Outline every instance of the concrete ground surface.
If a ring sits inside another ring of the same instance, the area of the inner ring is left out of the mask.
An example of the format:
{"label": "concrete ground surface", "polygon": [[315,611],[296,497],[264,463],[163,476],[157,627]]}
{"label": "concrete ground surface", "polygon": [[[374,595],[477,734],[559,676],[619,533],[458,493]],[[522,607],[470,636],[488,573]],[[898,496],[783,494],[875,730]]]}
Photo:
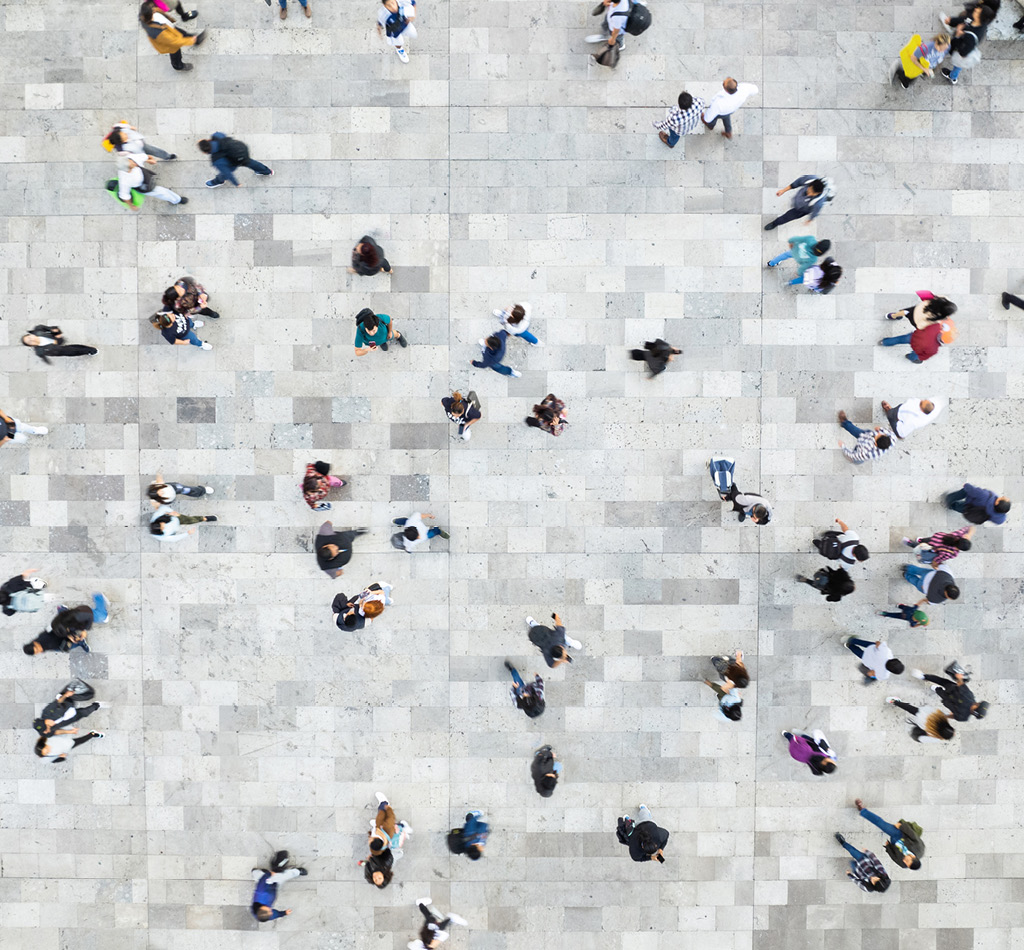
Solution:
{"label": "concrete ground surface", "polygon": [[[0,679],[0,944],[4,950],[399,950],[417,933],[421,895],[468,918],[447,944],[455,949],[667,950],[1011,950],[1024,944],[1021,664],[1023,314],[999,308],[999,292],[1024,288],[1023,45],[993,41],[956,89],[939,78],[904,91],[887,85],[887,69],[910,34],[934,32],[940,8],[928,3],[652,3],[653,28],[629,41],[615,73],[587,64],[590,3],[422,2],[407,66],[375,34],[376,4],[312,0],[311,19],[252,0],[196,0],[209,39],[180,74],[140,34],[133,2],[31,0],[1,5],[0,409],[51,431],[0,451],[0,566],[5,577],[34,566],[49,583],[46,612],[6,618]],[[900,577],[902,536],[960,524],[940,498],[967,479],[1016,500],[1005,528],[984,527],[952,567],[964,593],[919,630],[876,615],[917,595]],[[886,694],[925,704],[930,694],[907,676],[864,687],[842,636],[885,637],[905,664],[936,672],[957,656],[993,709],[943,747],[915,745]],[[133,215],[101,190],[114,168],[100,138],[122,118],[181,159],[160,167],[160,182],[191,199],[178,209],[151,198]],[[87,723],[106,734],[58,766],[33,757],[32,717],[71,673],[85,676],[112,705]],[[838,451],[840,407],[858,424],[885,421],[878,403],[925,396],[949,399],[945,415],[876,462],[854,467]],[[727,74],[761,89],[736,116],[733,141],[704,132],[668,151],[650,127],[683,88],[709,98]],[[925,288],[958,302],[959,340],[919,367],[877,340],[906,330],[882,319]],[[855,570],[856,594],[832,605],[792,578],[821,564],[809,541],[839,516],[860,532],[873,557]],[[214,349],[169,348],[147,322],[167,284],[187,272],[204,284],[222,318],[199,331]],[[216,488],[210,499],[179,501],[182,513],[219,515],[182,544],[161,547],[145,532],[145,486],[155,471]],[[20,649],[62,603],[76,604],[97,588],[112,599],[111,623],[91,633],[92,652],[25,657]],[[799,293],[763,263],[796,234],[829,238],[845,276],[830,297]],[[372,890],[357,867],[378,789],[415,828],[390,889]],[[469,366],[500,305],[529,300],[540,348],[509,344],[516,380]],[[208,192],[209,165],[193,143],[218,129],[243,139],[277,174]],[[886,818],[918,821],[929,850],[920,872],[896,870],[851,804],[856,795]],[[259,928],[249,914],[250,870],[286,847],[310,875],[284,885],[278,905],[295,914]],[[738,484],[774,502],[770,526],[739,525],[717,500],[703,463],[715,451],[736,457]],[[713,652],[743,648],[753,675],[741,724],[724,722],[703,684]],[[832,177],[838,196],[815,223],[761,230],[787,203],[774,190],[807,171]],[[614,836],[616,818],[644,801],[671,834],[665,866],[633,864]],[[394,583],[394,607],[359,634],[334,629],[329,602],[379,579]],[[311,536],[322,519],[371,529],[338,581],[316,570]],[[555,611],[584,646],[573,665],[547,672],[523,621]],[[819,779],[787,756],[780,729],[823,728],[841,755],[837,773]],[[846,879],[836,829],[889,864],[895,882],[886,895],[865,895]],[[45,366],[17,341],[36,322],[55,323],[100,354]],[[390,314],[412,346],[353,357],[354,314],[365,305]],[[452,535],[410,556],[390,546],[390,518],[428,510]],[[547,713],[531,721],[511,706],[503,657],[547,679]],[[304,506],[297,483],[314,458],[350,481],[325,517]],[[494,826],[484,860],[449,856],[444,833],[476,806]],[[438,402],[454,388],[480,394],[484,419],[460,441]],[[659,335],[684,350],[663,376],[647,381],[627,350]],[[352,244],[366,232],[384,244],[394,277],[346,274]],[[548,391],[566,400],[571,425],[557,441],[522,421]],[[553,743],[565,770],[553,798],[538,797],[529,778],[531,752]]]}

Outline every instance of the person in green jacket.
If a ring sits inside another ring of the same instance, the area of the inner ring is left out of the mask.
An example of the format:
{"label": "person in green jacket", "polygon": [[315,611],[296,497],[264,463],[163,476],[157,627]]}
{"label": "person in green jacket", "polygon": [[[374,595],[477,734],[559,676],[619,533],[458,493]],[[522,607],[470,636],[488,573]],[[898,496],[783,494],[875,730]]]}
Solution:
{"label": "person in green jacket", "polygon": [[798,264],[798,278],[802,278],[805,271],[816,263],[817,259],[828,252],[832,243],[828,240],[817,241],[815,237],[809,235],[790,238],[788,242],[789,249],[766,262],[768,267],[775,267],[785,259],[792,259]]}

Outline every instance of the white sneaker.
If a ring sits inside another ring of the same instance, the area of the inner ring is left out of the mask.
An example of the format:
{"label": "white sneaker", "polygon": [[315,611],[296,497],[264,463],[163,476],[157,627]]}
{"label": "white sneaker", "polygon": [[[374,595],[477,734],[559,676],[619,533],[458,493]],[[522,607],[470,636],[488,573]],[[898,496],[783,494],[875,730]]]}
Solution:
{"label": "white sneaker", "polygon": [[403,830],[405,835],[411,835],[413,832],[413,830],[409,824],[404,820],[398,822],[398,827]]}
{"label": "white sneaker", "polygon": [[379,805],[388,802],[387,796],[379,792],[374,792],[375,796]]}
{"label": "white sneaker", "polygon": [[432,905],[432,898],[428,895],[429,896],[418,898],[415,903],[418,905],[422,904],[428,906],[428,907]]}
{"label": "white sneaker", "polygon": [[608,36],[601,34],[592,34],[585,37],[585,42],[592,43],[607,42]]}
{"label": "white sneaker", "polygon": [[206,494],[210,494],[214,493],[214,488],[209,486],[204,486],[204,489]]}
{"label": "white sneaker", "polygon": [[205,324],[205,322],[200,320],[193,320],[193,326],[196,328],[202,328]]}
{"label": "white sneaker", "polygon": [[456,914],[450,912],[448,915],[449,920],[453,923],[463,926],[468,926],[468,921]]}
{"label": "white sneaker", "polygon": [[111,708],[112,704],[109,702],[97,702],[98,707],[102,709]]}
{"label": "white sneaker", "polygon": [[531,342],[530,345],[535,346],[539,346],[543,344],[542,340],[538,338],[535,342]]}
{"label": "white sneaker", "polygon": [[207,342],[203,342],[201,346],[202,350],[211,350],[213,349],[212,345]]}
{"label": "white sneaker", "polygon": [[890,696],[886,698],[885,702],[890,705],[900,701],[898,697]]}
{"label": "white sneaker", "polygon": [[44,435],[48,434],[48,427],[44,426],[35,426],[35,435]]}
{"label": "white sneaker", "polygon": [[564,636],[564,640],[567,646],[573,649],[578,650],[582,649],[583,647],[582,643],[567,636]]}
{"label": "white sneaker", "polygon": [[511,376],[515,378],[520,378],[522,375],[522,373],[514,369],[511,372]]}
{"label": "white sneaker", "polygon": [[470,430],[466,429],[463,433],[461,437],[464,441],[468,441],[471,438],[472,434]]}
{"label": "white sneaker", "polygon": [[923,672],[919,669],[909,669],[909,675],[916,679],[923,680],[924,676]]}
{"label": "white sneaker", "polygon": [[396,51],[399,58],[402,62],[407,64],[409,61],[409,57],[406,51],[402,48],[397,48]]}
{"label": "white sneaker", "polygon": [[534,618],[528,616],[526,619],[527,626],[532,628],[537,623]]}

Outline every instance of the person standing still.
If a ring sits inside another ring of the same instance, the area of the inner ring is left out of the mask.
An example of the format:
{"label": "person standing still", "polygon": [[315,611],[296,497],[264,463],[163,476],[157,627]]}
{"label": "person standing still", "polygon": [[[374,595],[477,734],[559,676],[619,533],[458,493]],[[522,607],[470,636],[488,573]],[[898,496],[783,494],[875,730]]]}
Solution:
{"label": "person standing still", "polygon": [[[308,0],[299,0],[300,5],[307,19],[311,17],[311,9]],[[280,19],[283,20],[287,18],[287,0],[279,0],[280,10]]]}
{"label": "person standing still", "polygon": [[724,131],[720,134],[728,140],[732,140],[732,126],[731,117],[746,101],[749,97],[758,93],[758,89],[756,85],[748,83],[738,83],[733,77],[727,77],[722,83],[723,91],[716,94],[703,112],[701,119],[704,125],[710,130],[714,129],[719,119],[722,120]]}

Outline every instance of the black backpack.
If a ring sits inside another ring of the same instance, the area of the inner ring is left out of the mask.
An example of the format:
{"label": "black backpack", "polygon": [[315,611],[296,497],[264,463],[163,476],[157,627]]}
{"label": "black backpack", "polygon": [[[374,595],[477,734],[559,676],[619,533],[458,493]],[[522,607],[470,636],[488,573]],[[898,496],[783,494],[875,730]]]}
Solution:
{"label": "black backpack", "polygon": [[250,157],[249,149],[244,142],[228,137],[227,137],[220,142],[220,150],[227,159],[237,166],[244,164]]}
{"label": "black backpack", "polygon": [[631,4],[624,28],[625,32],[635,36],[640,35],[650,27],[652,18],[649,9],[642,3]]}
{"label": "black backpack", "polygon": [[629,838],[633,833],[635,826],[633,819],[625,817],[619,817],[617,824],[616,837],[621,844],[629,846]]}
{"label": "black backpack", "polygon": [[454,854],[461,854],[465,853],[465,846],[463,841],[462,828],[452,828],[447,835],[447,844],[450,852]]}

